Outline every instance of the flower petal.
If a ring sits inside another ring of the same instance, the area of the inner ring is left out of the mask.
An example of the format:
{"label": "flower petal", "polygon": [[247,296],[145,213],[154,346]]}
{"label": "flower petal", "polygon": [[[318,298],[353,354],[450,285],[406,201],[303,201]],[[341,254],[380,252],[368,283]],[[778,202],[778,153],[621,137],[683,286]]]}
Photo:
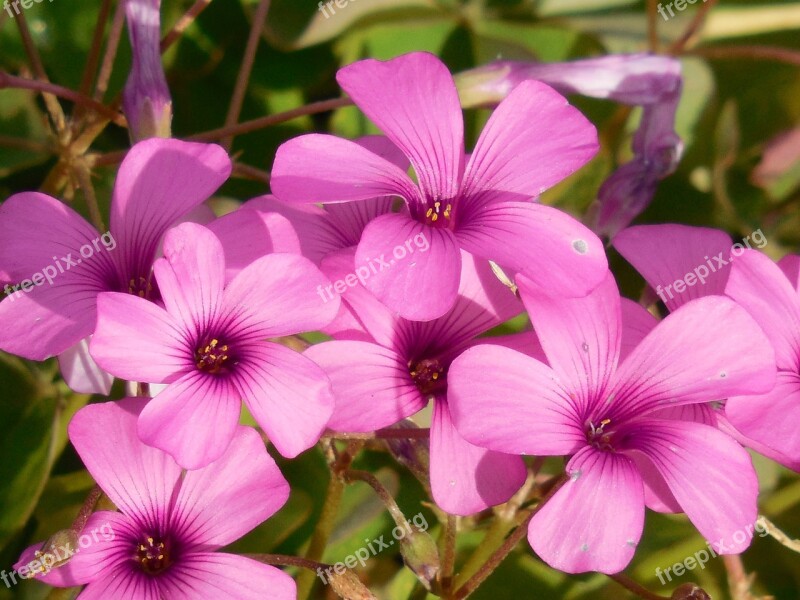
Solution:
{"label": "flower petal", "polygon": [[566,298],[550,295],[530,282],[525,276],[517,276],[520,294],[527,308],[534,328],[548,358],[548,362],[580,404],[582,413],[598,395],[602,394],[616,369],[620,351],[622,327],[619,290],[612,274],[608,271],[605,280],[588,295],[582,298]]}
{"label": "flower petal", "polygon": [[434,401],[430,438],[430,476],[433,499],[439,507],[451,514],[466,516],[507,501],[525,482],[527,470],[521,457],[495,452],[474,446],[460,436],[453,425],[446,400],[439,398]]}
{"label": "flower petal", "polygon": [[182,561],[172,567],[166,575],[157,581],[163,598],[171,600],[206,600],[211,597],[217,600],[262,600],[268,592],[270,600],[297,600],[296,583],[288,574],[272,566],[241,556],[219,552],[193,552]]}
{"label": "flower petal", "polygon": [[686,421],[647,419],[632,424],[620,432],[625,449],[638,450],[648,457],[664,478],[674,497],[703,536],[712,543],[717,554],[730,554],[739,553],[746,549],[752,538],[752,528],[758,516],[757,506],[758,482],[749,454],[729,436],[712,427]]}
{"label": "flower petal", "polygon": [[162,596],[160,592],[159,580],[133,568],[128,564],[122,563],[104,572],[102,576],[86,586],[80,594],[80,600],[161,600]]}
{"label": "flower petal", "polygon": [[626,298],[621,298],[621,310],[622,326],[620,356],[619,361],[623,362],[632,351],[650,332],[658,324],[658,320],[641,305],[633,301]]}
{"label": "flower petal", "polygon": [[189,342],[180,324],[163,309],[147,300],[129,294],[115,293],[102,293],[97,298],[98,315],[96,331],[90,342],[90,354],[100,367],[118,377],[131,381],[162,383],[175,379],[179,374],[193,368],[193,353],[187,346]]}
{"label": "flower petal", "polygon": [[287,140],[277,150],[271,175],[270,188],[280,201],[296,203],[328,203],[368,199],[383,196],[400,196],[410,203],[419,197],[419,191],[403,169],[352,141],[330,135],[308,134]]}
{"label": "flower petal", "polygon": [[394,351],[372,343],[357,341],[331,341],[312,346],[303,354],[321,367],[330,378],[336,405],[328,426],[335,431],[352,432],[369,432],[392,425],[424,408],[427,403],[411,380],[407,361]]}
{"label": "flower petal", "polygon": [[172,456],[179,465],[186,469],[199,469],[222,457],[233,438],[241,411],[241,397],[230,381],[224,378],[195,371],[184,375],[153,398],[144,409],[139,420],[138,433],[144,443],[157,448]]}
{"label": "flower petal", "polygon": [[110,229],[121,247],[114,255],[123,272],[132,275],[145,276],[149,274],[159,241],[169,227],[211,196],[231,173],[231,162],[226,152],[218,145],[186,142],[175,139],[152,138],[138,143],[132,147],[121,164],[116,180],[111,204]]}
{"label": "flower petal", "polygon": [[233,328],[252,338],[259,339],[297,334],[301,332],[318,330],[330,323],[337,314],[340,304],[338,295],[327,301],[323,291],[331,283],[312,262],[302,256],[287,254],[270,254],[257,260],[245,268],[230,282],[224,293],[224,304]]}
{"label": "flower petal", "polygon": [[225,280],[229,281],[245,267],[263,256],[273,253],[284,253],[301,254],[300,242],[292,224],[285,216],[272,212],[264,212],[257,210],[248,203],[238,209],[213,221],[206,226],[218,239],[224,252]]}
{"label": "flower petal", "polygon": [[713,229],[673,224],[647,225],[630,227],[617,234],[612,241],[614,246],[626,260],[634,266],[671,311],[694,299],[713,294],[723,294],[730,271],[731,240],[725,232]]}
{"label": "flower petal", "polygon": [[222,245],[215,235],[205,227],[194,223],[184,223],[168,231],[164,241],[164,258],[155,262],[154,271],[166,309],[177,320],[186,325],[191,324],[195,332],[205,332],[217,319],[221,309],[223,291],[225,280],[225,265]]}
{"label": "flower petal", "polygon": [[[505,194],[519,194],[518,200],[525,200],[537,196],[583,166],[596,154],[599,147],[596,128],[559,93],[547,85],[538,81],[529,80],[519,83],[494,111],[483,129],[466,169],[462,194],[472,210],[474,202],[489,201],[498,192]],[[459,209],[467,208],[460,203]]]}
{"label": "flower petal", "polygon": [[324,371],[308,358],[283,346],[273,343],[265,343],[248,351],[248,361],[240,363],[235,382],[241,395],[254,418],[267,434],[270,440],[284,457],[293,458],[316,443],[323,432],[333,412],[334,400],[330,382]]}
{"label": "flower petal", "polygon": [[117,275],[109,250],[110,246],[100,245],[101,237],[96,230],[74,211],[58,200],[37,192],[27,192],[14,195],[0,205],[0,280],[15,283],[5,287],[6,298],[0,303],[0,349],[34,360],[43,360],[63,352],[93,332],[96,316],[95,301],[97,294],[117,284]]}
{"label": "flower petal", "polygon": [[65,381],[72,390],[78,393],[108,395],[113,384],[114,377],[99,367],[89,353],[90,337],[82,340],[58,356],[59,367]]}
{"label": "flower petal", "polygon": [[430,227],[413,220],[406,214],[387,214],[374,219],[365,229],[355,257],[356,273],[368,274],[365,286],[391,309],[405,318],[415,320],[430,320],[439,317],[452,308],[456,298],[461,272],[461,257],[456,238],[450,230]]}
{"label": "flower petal", "polygon": [[775,381],[774,354],[768,341],[756,323],[742,308],[726,297],[711,296],[695,300],[681,307],[661,321],[631,353],[618,369],[607,397],[612,403],[608,417],[616,422],[669,406],[717,400],[733,395],[765,392],[771,389]]}
{"label": "flower petal", "polygon": [[[221,547],[237,540],[277,512],[289,497],[290,489],[274,460],[269,456],[259,435],[254,429],[239,426],[230,445],[221,457],[204,468],[187,472],[183,480],[173,508],[171,527],[184,543],[190,546]],[[222,514],[235,515],[235,518],[219,518]]]}
{"label": "flower petal", "polygon": [[800,431],[797,426],[800,421],[800,377],[794,372],[779,372],[776,384],[772,391],[765,394],[753,396],[738,396],[729,398],[725,406],[725,413],[731,423],[743,434],[775,450],[789,458],[795,466],[800,463]]}
{"label": "flower petal", "polygon": [[562,455],[574,453],[585,441],[581,417],[575,400],[570,397],[555,372],[541,362],[508,348],[486,344],[468,349],[452,363],[448,375],[448,404],[456,429],[468,441],[478,446],[509,454]]}
{"label": "flower petal", "polygon": [[[25,566],[30,569],[45,569],[44,573],[37,575],[36,579],[55,587],[70,587],[84,585],[104,575],[104,572],[129,559],[131,540],[137,526],[127,517],[118,512],[98,511],[90,515],[78,538],[77,544],[57,545],[45,552],[45,556],[36,556],[43,546],[43,542],[36,543],[25,550],[13,568],[19,572],[21,566]],[[53,568],[49,567],[51,563],[60,563],[67,559],[66,563]]]}
{"label": "flower petal", "polygon": [[476,256],[492,260],[513,271],[523,273],[535,283],[551,293],[569,296],[584,296],[604,280],[608,266],[602,243],[597,236],[569,215],[557,209],[531,202],[499,202],[483,207],[467,220],[460,222],[456,230],[456,235],[462,247]]}
{"label": "flower petal", "polygon": [[[77,258],[81,246],[99,238],[97,230],[75,211],[62,202],[39,192],[23,192],[10,197],[0,205],[0,270],[0,280],[19,282],[32,277],[36,272],[53,265],[67,267],[60,259],[70,253]],[[91,258],[96,267],[99,260],[105,267],[111,267],[110,257],[105,253],[99,253]],[[69,268],[69,275],[73,275],[80,270],[88,271],[87,266]],[[59,272],[54,276],[56,282],[68,274]]]}
{"label": "flower petal", "polygon": [[[334,226],[327,211],[313,204],[294,204],[282,201],[271,195],[266,195],[249,200],[240,210],[253,209],[263,213],[275,213],[287,219],[291,224],[294,230],[300,246],[300,253],[317,265],[329,254],[352,244],[350,240]],[[350,203],[342,203],[342,206],[357,205],[367,201],[357,201]],[[232,235],[239,236],[238,231],[232,231]]]}
{"label": "flower petal", "polygon": [[800,256],[796,255],[785,255],[778,263],[779,268],[781,269],[797,292],[800,293]]}
{"label": "flower petal", "polygon": [[458,295],[454,306],[440,318],[431,321],[423,322],[401,320],[396,326],[396,341],[403,355],[412,356],[422,347],[429,354],[440,354],[446,359],[450,359],[462,351],[468,345],[475,343],[475,338],[522,312],[524,307],[511,290],[496,277],[488,261],[474,257],[466,251],[461,251],[462,267]]}
{"label": "flower petal", "polygon": [[736,257],[725,292],[748,311],[765,332],[774,349],[779,368],[797,372],[800,367],[800,296],[791,283],[777,265],[765,255],[755,250],[745,250],[741,256]]}
{"label": "flower petal", "polygon": [[131,398],[113,402],[87,405],[73,417],[68,429],[70,440],[93,478],[115,505],[130,518],[143,525],[151,527],[167,523],[173,491],[181,475],[181,469],[168,455],[141,442],[137,434],[137,420],[142,409],[147,403],[146,399]]}
{"label": "flower petal", "polygon": [[569,573],[596,571],[608,574],[617,573],[626,567],[632,558],[642,533],[644,521],[644,504],[642,480],[633,462],[623,455],[603,452],[588,446],[581,449],[567,464],[568,480],[534,516],[529,526],[529,542],[534,551],[551,567]]}
{"label": "flower petal", "polygon": [[457,90],[451,74],[439,58],[427,52],[413,52],[384,62],[372,59],[358,61],[339,70],[336,80],[358,107],[402,150],[412,163],[424,195],[428,198],[454,198],[458,191],[463,171],[464,153],[463,117]]}
{"label": "flower petal", "polygon": [[63,279],[51,286],[46,284],[27,288],[28,292],[18,291],[0,301],[0,349],[31,360],[43,360],[64,352],[81,340],[92,334],[96,322],[98,293],[102,291],[102,287],[82,284],[74,285],[74,280]]}

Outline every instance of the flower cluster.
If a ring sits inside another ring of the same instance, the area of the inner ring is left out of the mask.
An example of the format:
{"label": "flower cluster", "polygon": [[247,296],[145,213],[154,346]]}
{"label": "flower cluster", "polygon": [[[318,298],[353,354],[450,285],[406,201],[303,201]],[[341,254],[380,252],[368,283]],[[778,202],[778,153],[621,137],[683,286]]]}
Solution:
{"label": "flower cluster", "polygon": [[[290,460],[329,435],[386,431],[421,413],[429,416],[428,459],[421,477],[437,507],[452,515],[471,515],[506,502],[524,486],[531,467],[525,456],[565,458],[564,472],[532,514],[527,534],[532,550],[548,565],[569,573],[622,571],[631,560],[642,535],[645,511],[683,512],[719,554],[741,553],[749,542],[733,535],[756,522],[758,483],[747,446],[795,470],[800,467],[800,257],[788,256],[777,264],[756,249],[733,249],[721,231],[670,225],[624,227],[638,209],[620,209],[621,197],[604,205],[598,233],[615,233],[611,243],[655,289],[685,278],[712,256],[727,256],[723,268],[667,304],[664,318],[621,296],[599,236],[567,213],[539,202],[539,195],[588,163],[599,149],[595,127],[545,80],[553,73],[521,70],[488,119],[474,148],[467,153],[459,89],[445,65],[432,54],[412,53],[385,62],[361,60],[338,71],[338,84],[383,134],[352,140],[315,133],[291,139],[278,148],[271,174],[271,193],[218,218],[204,204],[232,172],[228,155],[220,146],[151,137],[133,145],[119,169],[110,206],[110,232],[117,245],[39,285],[0,301],[0,349],[37,361],[58,356],[63,377],[74,390],[109,396],[114,378],[125,380],[130,398],[88,405],[72,419],[68,435],[82,461],[117,511],[97,511],[84,527],[108,522],[116,533],[39,578],[55,586],[85,586],[79,598],[261,598],[295,598],[295,584],[287,574],[260,561],[220,551],[274,514],[289,498],[288,485],[255,428],[240,425],[243,406],[276,452]],[[40,192],[15,194],[0,206],[0,280],[18,283],[101,234],[68,206]],[[650,112],[634,169],[648,169],[643,185],[652,186],[675,165],[652,165],[659,151],[647,131],[672,127]],[[167,92],[149,103],[145,132],[166,124]],[[496,327],[524,313],[533,327],[520,333],[497,334]],[[317,330],[329,339],[298,348],[298,336]],[[137,62],[130,90],[137,90],[148,69]],[[39,545],[25,551],[20,566],[36,558]],[[669,102],[681,89],[670,72]],[[155,10],[132,1],[129,12]],[[664,141],[678,157],[680,142]]]}

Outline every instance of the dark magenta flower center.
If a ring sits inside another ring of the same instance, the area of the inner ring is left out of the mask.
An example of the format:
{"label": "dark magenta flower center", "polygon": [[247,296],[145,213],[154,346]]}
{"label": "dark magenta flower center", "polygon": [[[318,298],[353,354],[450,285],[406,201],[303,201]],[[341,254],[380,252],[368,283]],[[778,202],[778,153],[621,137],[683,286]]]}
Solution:
{"label": "dark magenta flower center", "polygon": [[170,556],[170,550],[168,542],[161,538],[151,536],[147,536],[137,545],[136,552],[136,559],[143,572],[149,575],[157,575],[167,570],[172,563]]}
{"label": "dark magenta flower center", "polygon": [[195,353],[195,360],[197,368],[202,371],[212,374],[217,374],[228,366],[231,356],[229,345],[221,343],[217,338],[213,338],[207,344],[200,344]]}
{"label": "dark magenta flower center", "polygon": [[448,228],[452,217],[452,202],[435,200],[426,207],[424,212],[422,222],[431,227]]}
{"label": "dark magenta flower center", "polygon": [[586,436],[589,444],[600,450],[607,451],[615,451],[612,444],[613,432],[609,431],[608,427],[611,423],[611,419],[603,419],[596,423],[592,421],[587,422],[586,429]]}
{"label": "dark magenta flower center", "polygon": [[128,293],[138,296],[145,299],[152,299],[154,290],[152,282],[150,278],[146,278],[140,275],[139,277],[131,278],[128,285]]}
{"label": "dark magenta flower center", "polygon": [[423,359],[418,361],[411,360],[408,364],[409,373],[416,386],[423,395],[427,395],[446,387],[446,374],[447,368],[437,359]]}

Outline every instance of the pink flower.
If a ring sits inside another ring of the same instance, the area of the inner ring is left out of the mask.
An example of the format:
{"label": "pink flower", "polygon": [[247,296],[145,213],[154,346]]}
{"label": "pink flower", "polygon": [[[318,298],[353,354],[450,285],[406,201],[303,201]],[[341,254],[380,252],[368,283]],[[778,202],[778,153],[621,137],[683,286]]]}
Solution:
{"label": "pink flower", "polygon": [[[0,206],[0,280],[18,283],[42,275],[40,284],[18,292],[0,302],[0,349],[33,360],[42,360],[62,354],[62,369],[69,384],[79,391],[108,393],[111,383],[76,345],[93,333],[95,325],[97,295],[106,291],[125,292],[158,299],[158,290],[151,285],[151,270],[161,238],[169,227],[201,205],[228,177],[231,167],[227,154],[219,146],[153,138],[135,145],[123,161],[116,180],[111,204],[110,231],[102,235],[73,210],[58,200],[37,192],[15,194]],[[90,258],[80,254],[88,245]]]}
{"label": "pink flower", "polygon": [[775,362],[769,343],[753,319],[730,299],[718,296],[699,299],[682,307],[662,321],[619,363],[621,342],[620,296],[610,272],[604,283],[584,299],[563,299],[543,294],[522,277],[520,290],[550,365],[506,348],[485,345],[472,348],[454,361],[450,369],[448,399],[457,431],[472,443],[499,452],[538,455],[571,455],[567,465],[568,481],[531,520],[529,542],[542,559],[555,568],[572,573],[588,571],[618,572],[629,563],[642,532],[645,505],[661,511],[684,512],[720,554],[738,553],[748,545],[751,536],[743,535],[756,521],[757,480],[748,453],[729,436],[708,425],[663,417],[658,411],[743,393],[764,393],[775,384]]}
{"label": "pink flower", "polygon": [[764,330],[775,351],[778,370],[777,384],[767,394],[729,397],[725,407],[725,413],[732,425],[749,438],[758,441],[778,454],[771,457],[800,472],[800,432],[797,425],[800,421],[800,285],[798,277],[800,270],[800,256],[786,255],[777,265],[765,255],[755,250],[745,250],[732,264],[729,280],[725,292],[748,311]]}
{"label": "pink flower", "polygon": [[726,232],[713,229],[669,224],[630,227],[614,237],[614,246],[643,276],[669,309],[673,310],[694,298],[724,293],[733,298],[751,314],[766,333],[774,348],[779,372],[777,386],[767,394],[728,398],[722,411],[703,406],[703,418],[718,422],[719,427],[735,436],[743,444],[792,469],[800,471],[800,436],[794,424],[800,419],[800,299],[797,290],[798,256],[788,255],[776,265],[767,257],[750,248],[762,248],[768,243],[760,229],[733,245]]}
{"label": "pink flower", "polygon": [[553,208],[529,201],[585,164],[597,151],[596,129],[559,94],[546,85],[532,81],[521,82],[493,113],[468,161],[465,154],[462,112],[453,78],[438,57],[418,51],[386,62],[364,60],[340,69],[336,79],[362,111],[407,155],[420,183],[415,185],[403,169],[355,143],[329,135],[310,134],[288,141],[278,149],[272,173],[272,190],[280,200],[297,203],[354,201],[388,195],[400,196],[406,202],[403,212],[378,216],[364,229],[355,258],[356,266],[368,266],[372,260],[391,256],[392,250],[420,233],[430,240],[430,250],[410,261],[402,261],[370,278],[366,287],[392,309],[409,319],[430,320],[441,316],[455,304],[459,282],[462,248],[483,259],[491,259],[514,271],[523,271],[541,285],[567,295],[584,295],[600,282],[607,265],[601,242],[593,233],[569,216]]}
{"label": "pink flower", "polygon": [[[83,530],[86,540],[70,560],[39,579],[57,587],[86,586],[79,596],[80,600],[198,600],[208,598],[235,600],[263,598],[266,589],[275,600],[295,600],[295,582],[281,570],[241,556],[217,551],[243,536],[278,511],[289,497],[289,486],[253,428],[238,427],[227,450],[217,461],[199,470],[184,472],[166,453],[143,444],[137,437],[137,418],[147,400],[130,398],[117,402],[91,405],[78,412],[69,425],[69,438],[94,479],[120,512],[100,511],[92,514]],[[26,549],[15,568],[32,563],[41,544]]]}
{"label": "pink flower", "polygon": [[317,442],[334,407],[330,384],[323,371],[309,359],[268,339],[321,328],[337,314],[339,302],[321,303],[315,288],[329,283],[319,270],[304,257],[288,254],[271,254],[254,261],[225,285],[225,263],[220,242],[214,234],[200,225],[185,223],[169,231],[164,240],[164,257],[156,261],[154,271],[165,308],[130,294],[104,293],[98,299],[98,323],[89,349],[100,366],[125,380],[170,384],[144,408],[139,423],[139,434],[144,442],[168,452],[185,469],[201,468],[223,455],[237,428],[242,400],[283,456],[294,457]]}
{"label": "pink flower", "polygon": [[[390,426],[422,409],[432,400],[433,406],[430,436],[430,476],[433,498],[440,507],[450,513],[467,515],[506,501],[525,482],[526,470],[519,457],[488,451],[468,443],[453,428],[446,398],[449,365],[453,359],[475,342],[476,337],[520,312],[523,308],[511,292],[496,279],[487,263],[476,260],[464,252],[463,273],[458,297],[453,309],[437,320],[415,323],[394,315],[363,287],[354,287],[344,297],[356,317],[371,337],[369,341],[351,340],[327,342],[310,347],[305,354],[324,368],[331,379],[337,403],[328,427],[337,431],[366,432]],[[351,268],[353,251],[346,251],[329,259],[326,272],[330,275],[338,270],[345,272]]]}

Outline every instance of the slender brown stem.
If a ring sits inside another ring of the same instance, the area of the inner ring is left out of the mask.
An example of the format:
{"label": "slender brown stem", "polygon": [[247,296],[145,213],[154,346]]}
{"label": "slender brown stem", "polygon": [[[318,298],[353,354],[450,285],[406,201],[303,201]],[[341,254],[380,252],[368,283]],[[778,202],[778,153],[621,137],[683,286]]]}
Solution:
{"label": "slender brown stem", "polygon": [[[49,84],[49,80],[38,52],[30,34],[24,14],[24,11],[16,11],[15,18],[25,50],[29,58],[35,77],[44,84]],[[42,91],[45,104],[53,122],[56,131],[60,134],[65,131],[66,125],[66,121],[64,111],[57,99],[55,94],[49,93],[43,87],[38,90]]]}
{"label": "slender brown stem", "polygon": [[353,104],[349,98],[336,98],[312,103],[292,110],[240,123],[236,125],[220,128],[196,134],[187,139],[198,141],[213,141],[228,136],[244,134],[294,119],[303,116],[330,111]]}
{"label": "slender brown stem", "polygon": [[95,510],[96,506],[103,494],[102,489],[97,485],[95,485],[90,492],[76,517],[73,521],[71,528],[74,532],[79,533],[82,531],[91,515]]}
{"label": "slender brown stem", "polygon": [[307,569],[315,572],[319,569],[324,570],[330,568],[330,565],[300,557],[276,554],[245,554],[244,556],[266,564],[278,566],[292,566]]}
{"label": "slender brown stem", "polygon": [[482,567],[456,591],[452,600],[462,600],[472,594],[501,563],[516,546],[519,541],[523,539],[527,532],[529,523],[535,515],[568,479],[566,475],[562,475],[549,490],[539,503],[507,538],[501,546],[493,553]]}
{"label": "slender brown stem", "polygon": [[[254,15],[244,54],[235,85],[225,122],[225,127],[231,127],[237,123],[244,100],[256,54],[270,5],[270,0],[260,0]],[[230,150],[234,137],[233,133],[221,140],[221,144],[226,150]]]}
{"label": "slender brown stem", "polygon": [[660,46],[657,29],[657,21],[658,17],[657,10],[659,0],[647,0],[647,25],[649,50],[653,53],[658,53]]}
{"label": "slender brown stem", "polygon": [[733,600],[757,600],[757,597],[752,594],[751,589],[754,577],[746,573],[742,560],[740,555],[723,555],[723,561],[726,569],[729,588],[731,596]]}
{"label": "slender brown stem", "polygon": [[342,441],[353,440],[395,439],[426,439],[430,437],[430,428],[402,429],[397,429],[391,428],[378,430],[372,433],[342,433],[334,432],[326,433],[323,437],[327,439],[344,440]]}
{"label": "slender brown stem", "polygon": [[669,600],[669,598],[652,593],[637,582],[622,574],[618,572],[618,574],[609,575],[607,576],[639,597],[648,600]]}
{"label": "slender brown stem", "polygon": [[666,51],[670,54],[677,55],[681,53],[698,32],[704,23],[710,10],[717,4],[718,0],[704,0],[704,3],[700,5],[694,15],[692,21],[683,33],[680,38],[673,42]]}
{"label": "slender brown stem", "polygon": [[211,0],[197,0],[194,4],[178,21],[167,34],[163,37],[160,45],[162,54],[178,40],[186,29],[211,2]]}
{"label": "slender brown stem", "polygon": [[83,164],[77,164],[74,170],[80,186],[83,192],[89,212],[90,219],[99,232],[106,231],[100,211],[99,206],[91,179],[91,174],[89,168]]}
{"label": "slender brown stem", "polygon": [[446,597],[452,592],[454,568],[455,568],[456,544],[456,537],[458,522],[458,518],[454,515],[448,514],[445,524],[444,531],[444,550],[442,563],[440,572],[441,582],[441,587]]}
{"label": "slender brown stem", "polygon": [[235,162],[233,166],[233,175],[269,184],[270,180],[270,173],[247,164]]}
{"label": "slender brown stem", "polygon": [[0,135],[0,146],[3,146],[18,149],[27,150],[33,152],[51,152],[51,148],[47,145],[43,143],[31,140],[2,135]]}
{"label": "slender brown stem", "polygon": [[125,19],[125,0],[118,0],[107,42],[106,49],[101,65],[96,84],[94,95],[94,99],[100,101],[105,95],[113,68],[113,64],[117,53]]}
{"label": "slender brown stem", "polygon": [[405,522],[405,517],[394,498],[375,476],[369,472],[356,470],[349,470],[344,472],[344,480],[348,483],[352,483],[356,481],[360,481],[365,483],[372,487],[392,516],[397,524]]}
{"label": "slender brown stem", "polygon": [[0,89],[5,88],[11,88],[28,89],[57,96],[92,109],[110,120],[121,126],[126,126],[126,121],[121,115],[113,111],[101,103],[91,98],[69,89],[49,82],[34,80],[26,78],[14,76],[4,72],[0,71]]}
{"label": "slender brown stem", "polygon": [[111,11],[111,4],[112,0],[102,0],[99,10],[91,45],[80,83],[79,92],[84,95],[90,95],[93,81],[99,63],[106,23]]}
{"label": "slender brown stem", "polygon": [[797,66],[800,66],[800,52],[794,50],[771,46],[751,45],[735,46],[718,45],[706,47],[697,47],[685,53],[691,55],[715,59],[728,59],[733,60],[743,58],[757,60],[771,60],[785,63]]}

